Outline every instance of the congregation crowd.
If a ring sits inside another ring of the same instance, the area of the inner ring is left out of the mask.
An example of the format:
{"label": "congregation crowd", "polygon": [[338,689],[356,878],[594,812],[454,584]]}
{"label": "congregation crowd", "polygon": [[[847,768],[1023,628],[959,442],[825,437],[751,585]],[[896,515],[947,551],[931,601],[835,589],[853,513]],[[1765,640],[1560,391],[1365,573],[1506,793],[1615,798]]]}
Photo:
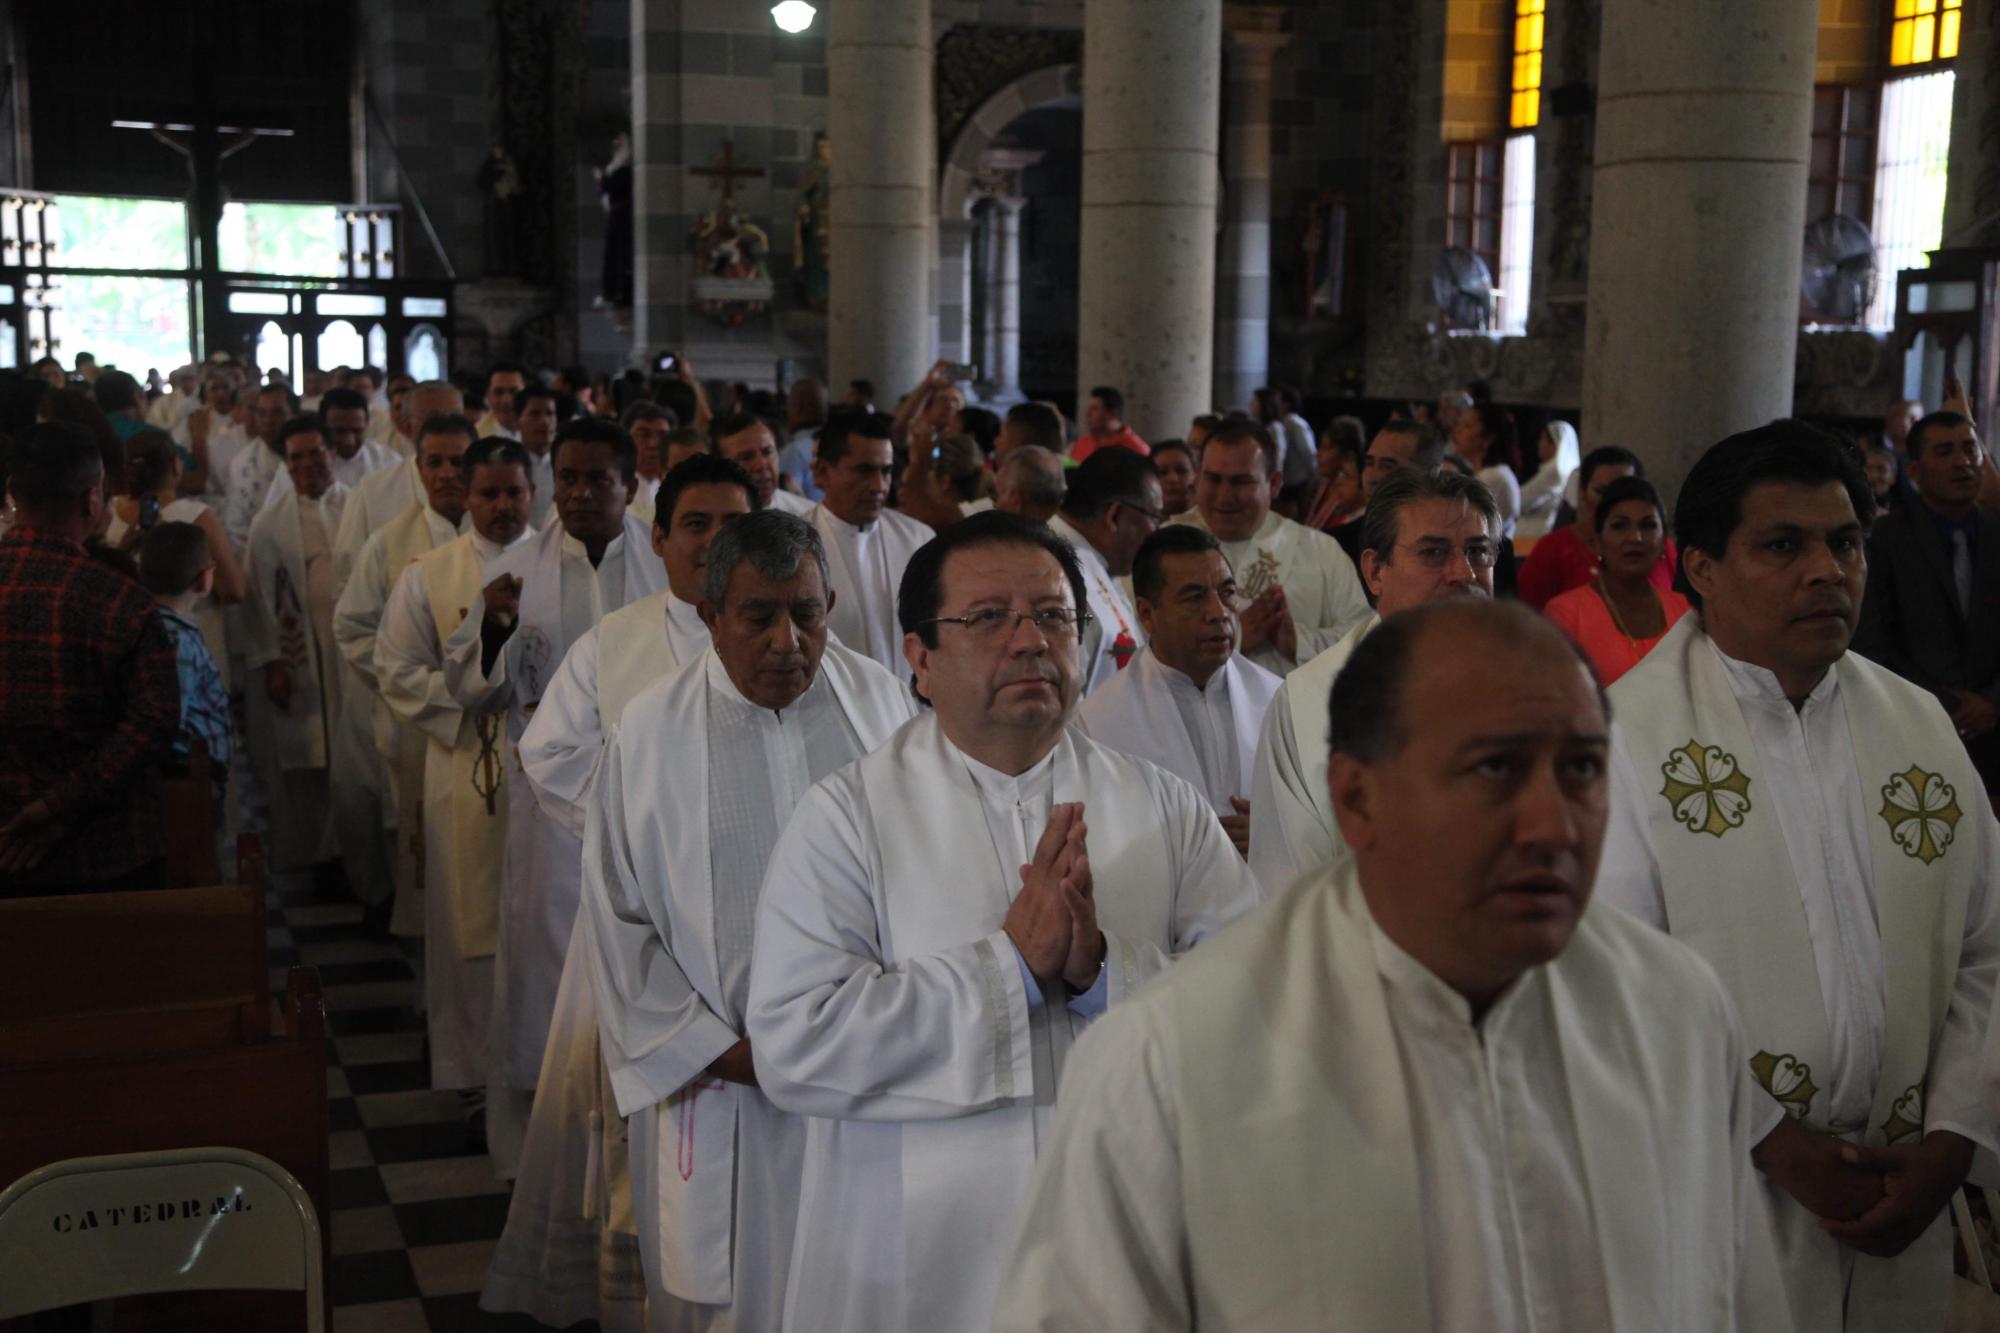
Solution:
{"label": "congregation crowd", "polygon": [[1786,419],[1712,443],[1665,496],[1634,452],[1543,413],[1501,407],[1480,385],[1315,428],[1302,395],[1277,387],[1148,444],[1115,386],[1093,388],[1075,426],[1049,402],[981,407],[944,362],[890,403],[870,385],[704,383],[684,354],[653,376],[492,365],[484,376],[418,383],[361,367],[286,379],[221,359],[150,384],[95,363],[0,372],[0,898],[167,888],[161,782],[203,774],[218,866],[255,832],[275,879],[351,896],[418,961],[431,1086],[455,1091],[513,1199],[482,1302],[560,1327],[949,1333],[986,1328],[1943,1329],[1953,1293],[1953,1198],[1968,1180],[2000,1185],[2000,826],[2000,477],[1963,402],[1899,405],[1861,439]]}

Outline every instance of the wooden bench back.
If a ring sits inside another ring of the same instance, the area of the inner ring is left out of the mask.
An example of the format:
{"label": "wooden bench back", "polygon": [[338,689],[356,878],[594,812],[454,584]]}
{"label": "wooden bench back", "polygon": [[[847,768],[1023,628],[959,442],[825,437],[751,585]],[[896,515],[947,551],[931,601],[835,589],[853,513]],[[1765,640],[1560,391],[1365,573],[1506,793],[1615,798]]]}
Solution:
{"label": "wooden bench back", "polygon": [[[0,1182],[10,1183],[39,1166],[72,1157],[202,1146],[236,1147],[262,1154],[291,1172],[315,1203],[324,1244],[330,1237],[325,1019],[317,971],[301,966],[289,972],[283,1035],[205,1049],[115,1058],[0,1067]],[[283,1310],[282,1317],[257,1316],[207,1327],[291,1328],[296,1295],[273,1306],[245,1296],[253,1308]]]}
{"label": "wooden bench back", "polygon": [[249,884],[212,887],[0,900],[0,1062],[61,1058],[94,1058],[164,1049],[190,1049],[267,1033],[270,979],[263,893]]}

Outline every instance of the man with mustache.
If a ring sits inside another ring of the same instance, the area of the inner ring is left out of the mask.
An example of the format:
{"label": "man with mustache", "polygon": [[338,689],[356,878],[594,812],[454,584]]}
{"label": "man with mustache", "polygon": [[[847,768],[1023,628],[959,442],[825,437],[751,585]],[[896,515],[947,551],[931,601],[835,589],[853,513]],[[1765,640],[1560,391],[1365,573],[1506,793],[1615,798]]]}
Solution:
{"label": "man with mustache", "polygon": [[1622,726],[1613,761],[1613,811],[1598,888],[1610,901],[1690,943],[1716,970],[1743,1022],[1748,1070],[1760,1088],[1753,1135],[1798,1328],[1893,1330],[1944,1327],[1952,1283],[1951,1226],[1944,1213],[1978,1146],[1995,1146],[1994,1106],[1981,1098],[1982,1044],[2000,952],[1990,886],[2000,875],[2000,841],[1982,784],[1937,697],[1849,651],[1867,573],[1863,547],[1873,499],[1858,462],[1844,444],[1798,421],[1781,421],[1719,442],[1686,475],[1675,516],[1683,582],[1695,607],[1611,692]]}
{"label": "man with mustache", "polygon": [[[1251,805],[1246,798],[1264,716],[1282,681],[1237,653],[1236,581],[1213,535],[1185,524],[1154,530],[1139,546],[1130,568],[1137,615],[1148,641],[1128,667],[1086,700],[1079,711],[1078,725],[1094,738],[1124,753],[1148,760],[1189,781],[1204,794],[1238,852],[1247,856],[1251,837]],[[1103,450],[1086,463],[1128,456],[1124,450]]]}
{"label": "man with mustache", "polygon": [[527,520],[532,501],[528,453],[515,441],[489,437],[474,444],[460,458],[471,530],[419,557],[397,576],[376,640],[375,675],[384,701],[402,722],[427,738],[421,803],[425,1011],[433,1088],[459,1090],[469,1113],[477,1108],[485,1083],[502,868],[506,843],[508,788],[500,718],[477,716],[459,702],[449,684],[462,667],[448,649],[476,625],[486,566],[533,535]]}
{"label": "man with mustache", "polygon": [[[636,452],[622,428],[606,420],[585,417],[562,426],[552,443],[553,521],[532,540],[494,560],[484,573],[484,616],[468,620],[446,644],[448,683],[457,702],[476,717],[505,716],[509,767],[518,772],[518,746],[566,652],[609,613],[665,589],[665,569],[649,541],[648,528],[626,512],[636,480]],[[489,1093],[488,1141],[502,1178],[512,1176],[536,1085],[576,909],[581,851],[576,830],[546,814],[526,782],[508,783],[508,830],[493,1019],[493,1083]]]}
{"label": "man with mustache", "polygon": [[916,711],[907,689],[877,664],[829,639],[827,620],[833,601],[823,549],[812,527],[793,515],[767,510],[728,522],[712,544],[699,604],[711,646],[629,704],[604,755],[585,850],[585,902],[576,927],[595,996],[616,1115],[631,1116],[631,1188],[653,1326],[710,1330],[776,1330],[782,1316],[807,1129],[762,1093],[745,1024],[758,896],[781,828],[811,786],[886,741]]}
{"label": "man with mustache", "polygon": [[1916,499],[1878,517],[1869,534],[1867,587],[1853,649],[1931,691],[1944,705],[1990,792],[2000,780],[2000,516],[1976,507],[1985,452],[1970,420],[1957,412],[1937,412],[1921,419],[1907,432],[1908,474],[1915,484]]}
{"label": "man with mustache", "polygon": [[1200,794],[1184,780],[1096,743],[1069,727],[1080,688],[1079,613],[1088,600],[1074,551],[1039,524],[987,512],[936,535],[911,560],[898,597],[907,669],[932,711],[804,795],[769,859],[751,972],[746,1026],[760,1086],[780,1109],[809,1117],[785,1327],[815,1333],[964,1333],[988,1327],[1003,1252],[1073,1039],[1096,1015],[1255,903],[1257,888]]}
{"label": "man with mustache", "polygon": [[472,422],[458,412],[429,417],[418,430],[414,447],[415,469],[426,498],[366,540],[336,604],[333,622],[334,639],[360,687],[349,704],[369,709],[372,740],[387,765],[394,808],[393,896],[362,894],[378,919],[382,902],[390,904],[387,927],[398,936],[421,936],[423,929],[421,810],[426,744],[422,731],[399,721],[384,699],[375,666],[376,647],[390,592],[401,572],[425,554],[454,540],[471,526],[462,460],[474,443]]}
{"label": "man with mustache", "polygon": [[395,420],[399,434],[413,443],[408,456],[391,466],[371,473],[356,486],[345,509],[335,543],[335,573],[343,590],[366,539],[392,520],[425,503],[428,494],[419,475],[420,466],[414,444],[425,422],[438,415],[463,415],[464,406],[461,390],[446,381],[425,381],[403,394]]}
{"label": "man with mustache", "polygon": [[1016,1235],[994,1329],[1643,1329],[1659,1333],[1758,1333],[1791,1328],[1748,1148],[1754,1092],[1739,1073],[1745,1046],[1721,986],[1691,950],[1590,899],[1607,814],[1608,711],[1582,657],[1552,626],[1519,607],[1464,598],[1395,615],[1360,644],[1332,690],[1328,792],[1351,855],[1343,867],[1299,880],[1251,920],[1205,947],[1083,1036]]}
{"label": "man with mustache", "polygon": [[1250,831],[1249,864],[1268,894],[1277,894],[1300,874],[1343,863],[1347,856],[1327,793],[1325,745],[1329,690],[1362,639],[1388,618],[1429,601],[1462,597],[1491,598],[1500,519],[1492,494],[1475,479],[1449,469],[1402,465],[1380,468],[1361,522],[1361,572],[1376,600],[1378,610],[1335,644],[1287,677],[1267,711],[1254,762],[1249,805],[1259,814]]}
{"label": "man with mustache", "polygon": [[1278,445],[1266,427],[1249,419],[1225,419],[1199,452],[1193,509],[1172,521],[1206,529],[1216,535],[1249,603],[1241,609],[1243,655],[1277,674],[1285,676],[1368,618],[1369,608],[1353,562],[1334,539],[1272,511],[1281,476]]}
{"label": "man with mustache", "polygon": [[841,642],[899,674],[904,668],[897,618],[897,592],[905,568],[915,552],[931,538],[932,528],[886,506],[895,464],[890,419],[884,414],[836,411],[822,429],[813,469],[824,498],[803,516],[819,531],[829,562],[836,602],[830,629]]}

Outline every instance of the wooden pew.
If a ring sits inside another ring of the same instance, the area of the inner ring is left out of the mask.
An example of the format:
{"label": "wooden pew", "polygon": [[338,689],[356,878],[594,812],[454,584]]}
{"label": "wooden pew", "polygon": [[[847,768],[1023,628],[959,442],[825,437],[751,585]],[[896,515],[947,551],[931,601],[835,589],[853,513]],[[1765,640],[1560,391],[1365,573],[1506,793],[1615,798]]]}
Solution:
{"label": "wooden pew", "polygon": [[[34,1168],[71,1157],[198,1146],[230,1146],[260,1153],[289,1170],[313,1200],[320,1218],[322,1243],[330,1248],[325,1020],[317,972],[309,967],[294,967],[288,979],[283,1034],[203,1049],[12,1065],[0,1070],[0,1181],[10,1183]],[[151,1297],[119,1302],[114,1329],[239,1328],[265,1330],[302,1328],[296,1295],[243,1293],[211,1297]]]}
{"label": "wooden pew", "polygon": [[216,887],[0,900],[0,1065],[71,1059],[98,1059],[239,1043],[269,1035],[271,1010],[265,903],[261,886],[241,884]]}
{"label": "wooden pew", "polygon": [[213,764],[203,743],[192,741],[186,764],[171,766],[158,785],[162,813],[163,845],[167,888],[184,888],[217,884],[223,877],[217,860],[214,794],[212,782]]}

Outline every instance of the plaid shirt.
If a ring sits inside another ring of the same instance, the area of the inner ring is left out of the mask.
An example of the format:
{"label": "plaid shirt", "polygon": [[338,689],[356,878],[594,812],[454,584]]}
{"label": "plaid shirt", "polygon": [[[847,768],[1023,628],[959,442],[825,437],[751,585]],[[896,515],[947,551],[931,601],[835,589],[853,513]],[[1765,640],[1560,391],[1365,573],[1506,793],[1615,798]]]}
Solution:
{"label": "plaid shirt", "polygon": [[171,749],[175,760],[186,762],[195,740],[200,740],[213,763],[214,784],[219,796],[225,785],[233,746],[233,724],[228,696],[216,664],[196,624],[162,604],[158,614],[175,645],[177,675],[180,691],[180,724]]}
{"label": "plaid shirt", "polygon": [[180,724],[180,701],[173,644],[145,590],[91,560],[77,544],[18,526],[0,540],[0,824],[38,798],[69,828],[36,870],[10,887],[95,882],[125,874],[160,857],[160,805],[153,780]]}

